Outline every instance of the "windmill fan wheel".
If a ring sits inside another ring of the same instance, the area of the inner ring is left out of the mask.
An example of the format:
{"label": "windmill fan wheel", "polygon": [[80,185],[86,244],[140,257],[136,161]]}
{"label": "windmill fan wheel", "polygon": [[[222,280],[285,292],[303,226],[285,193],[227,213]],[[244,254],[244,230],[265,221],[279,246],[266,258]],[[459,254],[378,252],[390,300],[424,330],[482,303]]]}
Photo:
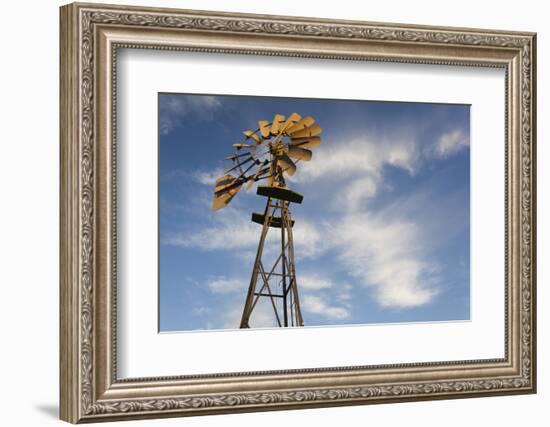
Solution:
{"label": "windmill fan wheel", "polygon": [[297,113],[292,113],[286,119],[284,115],[276,114],[271,122],[264,120],[259,120],[257,130],[247,130],[243,132],[245,138],[240,142],[233,144],[236,151],[225,159],[232,163],[221,177],[216,180],[214,191],[213,210],[218,210],[227,206],[244,184],[248,190],[256,181],[267,180],[267,185],[274,187],[284,187],[284,174],[295,175],[298,161],[309,161],[312,157],[311,149],[321,144],[320,136],[322,129],[311,116],[302,117]]}

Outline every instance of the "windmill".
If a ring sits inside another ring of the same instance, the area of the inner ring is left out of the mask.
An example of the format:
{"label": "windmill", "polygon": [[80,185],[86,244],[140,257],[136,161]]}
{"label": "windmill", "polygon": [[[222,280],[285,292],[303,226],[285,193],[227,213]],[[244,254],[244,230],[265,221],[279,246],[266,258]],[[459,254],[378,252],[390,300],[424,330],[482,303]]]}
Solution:
{"label": "windmill", "polygon": [[[310,115],[302,118],[298,113],[293,113],[287,118],[277,113],[271,121],[259,120],[257,130],[244,130],[244,140],[232,145],[237,151],[225,159],[233,163],[216,182],[214,190],[213,210],[216,211],[228,205],[244,184],[248,190],[255,182],[264,181],[264,185],[258,185],[257,194],[267,198],[263,213],[252,213],[252,221],[262,225],[258,247],[239,328],[249,328],[250,317],[260,298],[269,298],[277,323],[279,327],[300,326],[304,324],[300,306],[294,259],[293,221],[289,207],[291,203],[301,204],[303,196],[287,187],[284,175],[295,175],[298,161],[309,161],[312,157],[312,148],[320,144],[321,128]],[[273,264],[264,265],[264,248],[267,236],[271,229],[280,229],[280,251]]]}

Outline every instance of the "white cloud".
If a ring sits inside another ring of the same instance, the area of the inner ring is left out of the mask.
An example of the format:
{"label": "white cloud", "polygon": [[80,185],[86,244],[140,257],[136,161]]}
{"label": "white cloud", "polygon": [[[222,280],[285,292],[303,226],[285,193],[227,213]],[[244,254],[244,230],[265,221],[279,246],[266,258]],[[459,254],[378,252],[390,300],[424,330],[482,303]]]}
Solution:
{"label": "white cloud", "polygon": [[329,181],[337,188],[333,192],[333,207],[340,211],[355,211],[365,207],[365,202],[374,197],[378,194],[380,186],[384,184],[383,170],[387,166],[393,166],[414,174],[419,165],[420,159],[420,153],[413,133],[405,137],[400,134],[407,134],[403,132],[395,136],[366,136],[340,141],[332,141],[314,151],[314,159],[310,162],[301,162],[299,171],[291,179],[295,182],[310,183],[320,181]]}
{"label": "white cloud", "polygon": [[355,214],[344,217],[336,228],[337,242],[339,246],[339,259],[341,263],[349,268],[350,273],[366,286],[373,287],[375,300],[382,306],[401,308],[418,306],[429,303],[438,292],[437,288],[431,280],[427,280],[432,267],[422,259],[421,239],[419,233],[418,226],[412,223],[389,219],[384,216],[376,217],[366,214]]}
{"label": "white cloud", "polygon": [[331,288],[333,287],[333,283],[328,279],[315,274],[301,274],[297,276],[298,288],[300,289],[313,290],[317,290]]}
{"label": "white cloud", "polygon": [[[261,234],[261,226],[251,221],[250,214],[231,207],[228,207],[214,214],[211,226],[188,232],[182,232],[161,238],[163,244],[182,247],[196,247],[207,251],[218,250],[234,251],[237,256],[250,256],[251,251],[255,254]],[[316,226],[305,220],[298,219],[293,230],[295,246],[296,258],[313,258],[325,250],[323,236]],[[264,253],[269,254],[279,249],[274,245],[279,242],[279,234],[276,229],[270,229],[266,241]]]}
{"label": "white cloud", "polygon": [[351,300],[353,296],[352,293],[353,286],[349,284],[338,285],[340,290],[337,294],[336,298],[340,301],[346,304]]}
{"label": "white cloud", "polygon": [[259,233],[260,227],[256,224],[251,222],[249,215],[247,215],[229,207],[216,213],[210,227],[202,228],[185,233],[179,233],[162,239],[162,243],[182,247],[197,247],[204,250],[230,250],[251,248],[257,246],[260,235]]}
{"label": "white cloud", "polygon": [[216,96],[198,95],[188,95],[184,96],[178,95],[173,96],[169,95],[163,95],[160,100],[160,121],[159,125],[161,134],[168,134],[177,127],[182,126],[183,118],[190,114],[196,115],[198,119],[212,119],[212,112],[221,106],[221,101]]}
{"label": "white cloud", "polygon": [[408,139],[376,138],[366,136],[361,138],[355,138],[346,142],[333,141],[329,144],[323,145],[314,151],[314,156],[311,162],[301,162],[299,171],[293,179],[302,183],[324,178],[346,178],[359,175],[364,176],[379,177],[384,166],[390,165],[402,168],[413,174],[418,155],[414,138]]}
{"label": "white cloud", "polygon": [[204,185],[209,186],[213,186],[215,183],[217,178],[221,177],[223,174],[223,168],[218,168],[211,171],[195,171],[193,174],[193,179],[197,182]]}
{"label": "white cloud", "polygon": [[306,293],[301,297],[301,307],[303,311],[308,313],[315,314],[331,319],[344,319],[350,316],[349,310],[343,307],[333,306],[329,305],[323,297]]}
{"label": "white cloud", "polygon": [[463,147],[469,146],[469,138],[462,129],[456,129],[443,134],[440,136],[435,145],[435,155],[440,158],[448,157],[458,152]]}
{"label": "white cloud", "polygon": [[214,293],[220,293],[222,294],[231,293],[239,291],[244,291],[246,288],[246,281],[236,278],[228,278],[223,276],[211,278],[208,282],[207,286],[210,291]]}
{"label": "white cloud", "polygon": [[295,218],[295,224],[293,228],[293,238],[295,249],[295,257],[298,259],[311,258],[315,258],[327,249],[324,236],[320,226],[302,218]]}
{"label": "white cloud", "polygon": [[353,180],[352,179],[344,191],[340,192],[337,199],[340,205],[346,207],[346,210],[351,211],[359,210],[365,201],[375,196],[378,190],[378,185],[375,178],[368,176]]}

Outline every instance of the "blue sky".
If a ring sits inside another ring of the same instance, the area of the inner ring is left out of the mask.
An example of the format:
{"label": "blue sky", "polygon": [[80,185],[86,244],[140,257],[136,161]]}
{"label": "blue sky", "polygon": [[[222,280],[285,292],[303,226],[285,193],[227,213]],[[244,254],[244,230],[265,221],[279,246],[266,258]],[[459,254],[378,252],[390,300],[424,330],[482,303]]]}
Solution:
{"label": "blue sky", "polygon": [[[312,326],[469,319],[470,307],[469,256],[470,236],[470,183],[469,106],[462,105],[234,96],[159,94],[159,125],[160,331],[175,331],[238,328],[260,232],[260,226],[250,221],[250,213],[262,211],[266,199],[255,195],[255,188],[240,191],[227,208],[215,212],[211,210],[214,181],[229,164],[222,159],[234,151],[231,144],[242,141],[242,130],[256,129],[258,120],[271,120],[276,113],[310,115],[323,127],[321,146],[314,148],[312,161],[299,163],[297,173],[286,181],[290,188],[304,195],[303,204],[293,206],[297,279],[305,325]],[[257,306],[251,319],[251,327],[273,327],[276,321],[266,300]]]}

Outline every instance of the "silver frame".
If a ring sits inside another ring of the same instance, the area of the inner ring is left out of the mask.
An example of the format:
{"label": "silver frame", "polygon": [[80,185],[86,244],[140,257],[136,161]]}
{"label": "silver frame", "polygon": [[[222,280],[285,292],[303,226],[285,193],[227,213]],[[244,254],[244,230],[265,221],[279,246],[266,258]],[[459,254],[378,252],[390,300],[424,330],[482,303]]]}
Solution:
{"label": "silver frame", "polygon": [[[536,278],[535,67],[536,36],[532,33],[346,21],[77,3],[61,7],[60,133],[61,137],[60,268],[60,418],[73,423],[82,422],[376,403],[536,392],[535,282]],[[363,366],[155,378],[117,379],[116,358],[116,62],[118,48],[157,49],[352,60],[497,67],[506,69],[506,100],[505,183],[506,191],[505,210],[505,357],[501,359],[374,366]]]}

